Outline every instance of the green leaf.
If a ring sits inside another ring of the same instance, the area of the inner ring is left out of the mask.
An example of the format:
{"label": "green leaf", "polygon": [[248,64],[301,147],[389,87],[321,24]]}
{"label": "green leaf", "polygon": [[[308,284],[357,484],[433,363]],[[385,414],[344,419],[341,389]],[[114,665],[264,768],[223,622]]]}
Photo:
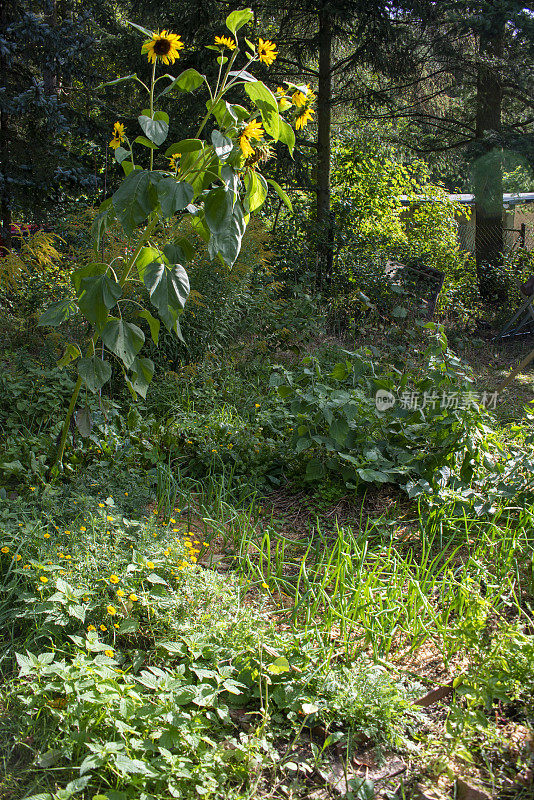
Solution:
{"label": "green leaf", "polygon": [[347,422],[343,419],[334,419],[329,429],[330,434],[334,439],[338,445],[343,446],[346,440],[349,431],[349,427]]}
{"label": "green leaf", "polygon": [[158,345],[159,334],[160,328],[160,321],[151,315],[147,309],[143,309],[142,311],[138,312],[138,316],[145,319],[148,323],[150,328],[151,336],[153,341],[156,346]]}
{"label": "green leaf", "polygon": [[290,211],[293,212],[292,204],[290,199],[284,190],[279,185],[277,182],[271,179],[267,179],[267,183],[273,186],[276,192],[279,197]]}
{"label": "green leaf", "polygon": [[83,358],[78,361],[78,373],[89,390],[93,393],[99,391],[104,384],[111,378],[112,370],[110,363],[102,360],[95,356],[88,358]]}
{"label": "green leaf", "polygon": [[291,667],[286,657],[280,656],[272,663],[267,667],[268,671],[276,675],[284,673],[290,671]]}
{"label": "green leaf", "polygon": [[92,262],[74,271],[71,275],[71,281],[77,293],[80,294],[82,279],[88,277],[92,277],[104,274],[109,269],[108,264],[101,262]]}
{"label": "green leaf", "polygon": [[234,34],[254,18],[254,14],[251,8],[242,9],[231,12],[226,19],[226,26],[230,32]]}
{"label": "green leaf", "polygon": [[163,216],[166,218],[170,218],[177,212],[187,207],[193,199],[194,193],[193,188],[186,181],[178,181],[174,178],[169,176],[160,179],[157,185],[157,193]]}
{"label": "green leaf", "polygon": [[145,358],[135,358],[131,366],[132,377],[131,378],[131,386],[135,392],[145,399],[148,387],[153,377],[154,371],[154,363],[151,359]]}
{"label": "green leaf", "polygon": [[272,136],[275,141],[279,140],[280,122],[280,116],[277,102],[273,94],[267,86],[261,81],[245,84],[245,91],[258,108],[259,108],[266,131]]}
{"label": "green leaf", "polygon": [[224,187],[219,187],[209,192],[204,202],[204,211],[206,224],[212,234],[218,234],[224,232],[228,225],[232,217],[233,205],[233,194]]}
{"label": "green leaf", "polygon": [[91,229],[91,235],[94,243],[94,247],[97,252],[99,250],[102,237],[109,226],[115,218],[115,213],[112,204],[112,198],[108,198],[101,205],[98,212],[93,221]]}
{"label": "green leaf", "polygon": [[131,633],[136,632],[139,628],[139,621],[134,618],[127,618],[122,621],[118,629],[119,634]]}
{"label": "green leaf", "polygon": [[106,87],[115,85],[131,80],[139,80],[136,73],[126,76],[120,77],[111,81],[106,82],[101,84],[96,87],[97,90]]}
{"label": "green leaf", "polygon": [[160,97],[167,94],[176,88],[183,92],[191,92],[199,88],[206,79],[206,77],[193,68],[191,68],[184,71],[169,84],[158,96]]}
{"label": "green leaf", "polygon": [[115,149],[114,155],[115,159],[119,164],[131,155],[130,151],[120,146]]}
{"label": "green leaf", "polygon": [[90,435],[92,428],[92,419],[91,414],[88,408],[84,408],[75,413],[75,423],[82,437],[86,438]]}
{"label": "green leaf", "polygon": [[156,145],[161,145],[167,137],[169,129],[168,121],[161,119],[152,119],[148,116],[140,115],[138,119],[140,125],[147,138]]}
{"label": "green leaf", "polygon": [[126,20],[127,24],[131,26],[148,38],[151,39],[153,38],[154,34],[153,32],[137,24],[130,21]]}
{"label": "green leaf", "polygon": [[66,366],[71,363],[78,358],[82,356],[81,350],[78,345],[73,343],[69,343],[66,347],[63,355],[56,364],[60,369]]}
{"label": "green leaf", "polygon": [[202,150],[204,146],[204,142],[199,139],[185,139],[173,144],[169,146],[165,152],[165,156],[168,157],[178,154],[183,154]]}
{"label": "green leaf", "polygon": [[136,143],[141,144],[146,147],[153,150],[158,149],[158,146],[145,137],[143,136],[137,136],[133,143]]}
{"label": "green leaf", "polygon": [[379,471],[371,469],[365,469],[361,468],[356,470],[361,479],[366,482],[377,483],[386,483],[391,479],[386,473]]}
{"label": "green leaf", "polygon": [[143,331],[137,326],[121,319],[109,318],[101,334],[102,340],[108,349],[116,355],[124,364],[127,368],[131,367],[136,356],[143,346],[145,339]]}
{"label": "green leaf", "polygon": [[108,316],[108,311],[115,306],[122,293],[120,285],[107,274],[103,274],[95,277],[86,277],[81,280],[81,293],[78,300],[78,304],[81,311],[88,321],[92,323],[99,328],[103,326]]}
{"label": "green leaf", "polygon": [[79,311],[75,301],[69,298],[68,298],[52,304],[40,317],[38,324],[40,326],[47,326],[56,327],[58,326],[73,316]]}
{"label": "green leaf", "polygon": [[208,243],[208,251],[211,258],[215,258],[219,254],[227,265],[232,266],[240,252],[242,238],[244,234],[246,227],[243,211],[239,203],[236,201],[230,222],[224,230],[219,234],[212,234]]}
{"label": "green leaf", "polygon": [[406,308],[402,306],[399,305],[394,307],[392,313],[395,318],[402,319],[406,318],[408,312]]}
{"label": "green leaf", "polygon": [[144,271],[146,266],[150,263],[162,259],[161,251],[157,248],[150,246],[146,246],[141,249],[135,262],[138,272],[140,280],[143,280]]}
{"label": "green leaf", "polygon": [[224,136],[219,130],[214,130],[211,135],[212,143],[216,154],[221,161],[225,161],[233,149],[233,142],[231,138]]}
{"label": "green leaf", "polygon": [[179,336],[178,316],[184,308],[189,292],[189,281],[185,269],[180,265],[175,265],[168,267],[162,262],[153,262],[146,267],[143,280],[149,292],[151,301],[157,309],[161,319],[169,331],[174,330]]}
{"label": "green leaf", "polygon": [[279,141],[280,141],[287,145],[292,156],[295,144],[295,133],[292,127],[280,115],[279,120]]}
{"label": "green leaf", "polygon": [[151,183],[151,173],[145,170],[133,170],[124,180],[119,188],[112,197],[113,206],[117,217],[125,231],[128,235],[132,235],[135,227],[144,222],[156,207],[158,202],[155,188]]}
{"label": "green leaf", "polygon": [[261,208],[267,196],[268,190],[268,186],[266,180],[258,173],[252,170],[248,170],[244,179],[246,190],[246,194],[244,200],[244,206],[245,210],[251,213]]}
{"label": "green leaf", "polygon": [[316,481],[320,480],[324,477],[325,473],[325,469],[323,463],[318,459],[312,459],[307,462],[305,476],[307,481]]}
{"label": "green leaf", "polygon": [[196,251],[194,247],[186,237],[182,237],[164,246],[163,251],[165,256],[170,263],[183,265],[194,257]]}

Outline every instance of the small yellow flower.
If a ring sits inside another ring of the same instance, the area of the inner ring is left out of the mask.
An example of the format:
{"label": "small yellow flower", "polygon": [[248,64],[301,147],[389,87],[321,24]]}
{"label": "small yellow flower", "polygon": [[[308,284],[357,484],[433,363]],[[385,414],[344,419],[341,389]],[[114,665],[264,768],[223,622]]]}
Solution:
{"label": "small yellow flower", "polygon": [[114,627],[115,629],[119,629],[120,625],[119,627],[119,623],[114,623]]}
{"label": "small yellow flower", "polygon": [[117,597],[121,598],[125,596],[125,591],[121,589],[118,589],[116,593]]}
{"label": "small yellow flower", "polygon": [[309,108],[305,108],[297,117],[295,121],[295,129],[299,130],[306,126],[312,118],[314,111]]}
{"label": "small yellow flower", "polygon": [[144,42],[141,49],[141,53],[146,53],[149,61],[154,63],[159,59],[165,64],[173,63],[180,57],[179,50],[183,49],[184,45],[179,36],[173,33],[162,30],[161,33],[154,33],[152,39]]}
{"label": "small yellow flower", "polygon": [[128,492],[124,492],[124,494],[127,498],[128,495]]}
{"label": "small yellow flower", "polygon": [[276,44],[268,40],[264,40],[259,38],[258,50],[258,54],[259,60],[269,66],[273,63],[276,58],[278,54],[276,48]]}
{"label": "small yellow flower", "polygon": [[255,408],[260,408],[260,404],[258,403],[256,403],[255,406]]}
{"label": "small yellow flower", "polygon": [[267,583],[263,582],[262,584],[262,588],[268,589],[269,587]]}
{"label": "small yellow flower", "polygon": [[87,529],[85,528],[87,527],[81,526],[80,529],[81,532],[86,532]]}
{"label": "small yellow flower", "polygon": [[100,508],[104,508],[105,506],[105,504],[101,503],[98,504]]}
{"label": "small yellow flower", "polygon": [[93,625],[88,625],[87,630],[90,631],[96,631],[96,627]]}
{"label": "small yellow flower", "polygon": [[114,125],[112,136],[113,137],[109,144],[110,147],[115,150],[120,146],[125,137],[124,132],[124,124],[117,122]]}
{"label": "small yellow flower", "polygon": [[70,555],[66,555],[65,558],[67,560],[71,560],[72,556]]}
{"label": "small yellow flower", "polygon": [[65,530],[64,534],[65,533],[67,535],[71,535],[71,531],[69,530]]}
{"label": "small yellow flower", "polygon": [[30,491],[32,491],[32,492],[36,490],[36,487],[30,486],[29,489],[30,487]]}
{"label": "small yellow flower", "polygon": [[217,449],[212,449],[212,453],[217,453]]}
{"label": "small yellow flower", "polygon": [[112,649],[108,649],[104,651],[104,652],[107,657],[112,658],[114,657],[114,652]]}
{"label": "small yellow flower", "polygon": [[216,46],[220,46],[222,48],[227,48],[232,51],[236,49],[236,44],[234,40],[229,37],[224,36],[218,37],[220,36],[215,36],[215,40],[214,42]]}
{"label": "small yellow flower", "polygon": [[103,624],[102,623],[99,627],[101,631],[105,632],[106,630],[107,632],[107,627]]}
{"label": "small yellow flower", "polygon": [[31,567],[31,565],[29,564],[25,564],[23,567],[23,569],[30,569]]}
{"label": "small yellow flower", "polygon": [[196,556],[191,555],[190,558],[191,558],[191,562],[195,563],[197,560]]}
{"label": "small yellow flower", "polygon": [[167,558],[169,556],[170,552],[170,551],[171,550],[168,549],[164,550],[164,554]]}
{"label": "small yellow flower", "polygon": [[44,584],[48,582],[48,578],[46,576],[42,576],[39,578],[40,582]]}
{"label": "small yellow flower", "polygon": [[47,539],[50,538],[50,534],[49,533],[45,533],[43,537],[43,538]]}
{"label": "small yellow flower", "polygon": [[108,614],[112,616],[116,614],[117,612],[115,607],[111,605],[108,605],[106,611],[107,609]]}
{"label": "small yellow flower", "polygon": [[129,595],[129,599],[133,602],[137,602],[138,600],[138,598],[136,594],[132,593]]}
{"label": "small yellow flower", "polygon": [[176,519],[174,518],[170,518],[170,520],[169,520],[171,524],[176,524]]}
{"label": "small yellow flower", "polygon": [[109,579],[110,583],[114,584],[118,584],[120,581],[119,577],[117,575],[113,574],[109,576]]}
{"label": "small yellow flower", "polygon": [[106,516],[107,521],[114,521],[114,517],[112,516]]}
{"label": "small yellow flower", "polygon": [[5,554],[9,553],[9,547],[5,546],[1,548],[1,552]]}
{"label": "small yellow flower", "polygon": [[154,569],[154,563],[150,561],[147,561],[146,564],[147,568],[150,569]]}

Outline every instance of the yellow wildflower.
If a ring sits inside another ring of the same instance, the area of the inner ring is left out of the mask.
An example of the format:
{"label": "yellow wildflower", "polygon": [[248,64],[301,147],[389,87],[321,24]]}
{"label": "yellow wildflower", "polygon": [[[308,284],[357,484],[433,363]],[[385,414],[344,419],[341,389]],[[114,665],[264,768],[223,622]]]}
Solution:
{"label": "yellow wildflower", "polygon": [[109,576],[109,579],[110,583],[114,584],[118,584],[120,581],[119,577],[117,575],[113,574]]}
{"label": "yellow wildflower", "polygon": [[125,591],[121,589],[118,589],[116,593],[117,597],[121,598],[125,596]]}
{"label": "yellow wildflower", "polygon": [[214,40],[215,45],[222,48],[226,48],[232,51],[236,49],[236,45],[235,41],[231,38],[226,36],[215,36],[215,42]]}
{"label": "yellow wildflower", "polygon": [[138,598],[136,594],[132,593],[129,595],[129,599],[133,602],[137,602],[138,600]]}
{"label": "yellow wildflower", "polygon": [[114,652],[112,649],[108,649],[104,651],[104,652],[107,657],[112,658],[114,657]]}
{"label": "yellow wildflower", "polygon": [[147,568],[150,569],[154,569],[154,563],[150,561],[147,561],[146,564]]}
{"label": "yellow wildflower", "polygon": [[117,122],[114,125],[112,136],[112,139],[109,144],[110,147],[115,150],[120,146],[125,137],[124,130],[124,124]]}
{"label": "yellow wildflower", "polygon": [[107,609],[108,614],[112,616],[116,614],[117,612],[115,607],[111,605],[108,605],[106,611]]}
{"label": "yellow wildflower", "polygon": [[144,42],[141,49],[141,53],[146,53],[149,61],[154,63],[159,59],[165,64],[172,64],[180,57],[179,50],[183,49],[184,45],[179,35],[163,30],[159,33],[154,33],[152,39]]}
{"label": "yellow wildflower", "polygon": [[314,113],[312,109],[306,107],[297,117],[295,121],[295,129],[299,130],[306,126],[309,120],[311,120]]}
{"label": "yellow wildflower", "polygon": [[276,44],[268,40],[263,41],[260,37],[258,47],[258,54],[259,60],[269,66],[273,63],[276,58],[278,54],[276,48]]}

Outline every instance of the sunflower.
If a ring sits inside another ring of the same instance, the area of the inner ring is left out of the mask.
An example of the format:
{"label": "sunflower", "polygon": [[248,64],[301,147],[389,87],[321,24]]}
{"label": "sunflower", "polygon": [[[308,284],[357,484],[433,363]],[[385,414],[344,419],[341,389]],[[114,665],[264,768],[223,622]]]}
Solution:
{"label": "sunflower", "polygon": [[169,166],[170,170],[175,172],[179,171],[179,168],[177,162],[180,158],[181,156],[180,152],[175,154],[171,155],[169,159]]}
{"label": "sunflower", "polygon": [[222,48],[226,48],[232,51],[236,49],[236,44],[234,40],[229,37],[221,36],[223,37],[215,36],[215,45]]}
{"label": "sunflower", "polygon": [[125,138],[124,127],[123,123],[116,122],[113,129],[112,136],[113,137],[110,143],[110,147],[116,150],[120,145]]}
{"label": "sunflower", "polygon": [[261,124],[254,120],[253,120],[247,124],[240,137],[240,148],[245,158],[247,158],[254,154],[254,150],[249,142],[252,139],[259,141],[264,135],[264,131]]}
{"label": "sunflower", "polygon": [[296,118],[295,123],[295,129],[299,130],[306,126],[311,119],[314,113],[312,109],[308,108],[304,108],[299,114]]}
{"label": "sunflower", "polygon": [[155,63],[158,58],[165,64],[174,63],[179,57],[179,50],[183,49],[184,45],[179,36],[173,33],[162,30],[161,33],[154,33],[152,39],[147,41],[142,45],[141,52],[147,53],[147,57],[150,62]]}
{"label": "sunflower", "polygon": [[276,44],[268,40],[263,41],[260,37],[258,47],[258,52],[259,60],[269,66],[273,63],[276,58],[278,54],[276,48]]}

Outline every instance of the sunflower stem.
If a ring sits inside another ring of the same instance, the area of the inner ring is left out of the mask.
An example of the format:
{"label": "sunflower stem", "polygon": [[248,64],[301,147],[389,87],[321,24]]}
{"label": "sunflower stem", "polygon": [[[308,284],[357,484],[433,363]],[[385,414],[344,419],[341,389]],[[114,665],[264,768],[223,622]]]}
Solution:
{"label": "sunflower stem", "polygon": [[[157,59],[154,59],[151,78],[150,93],[150,118],[153,119],[154,109],[154,97],[155,79],[155,75]],[[150,170],[154,169],[153,168],[153,151],[151,148],[150,153]]]}

